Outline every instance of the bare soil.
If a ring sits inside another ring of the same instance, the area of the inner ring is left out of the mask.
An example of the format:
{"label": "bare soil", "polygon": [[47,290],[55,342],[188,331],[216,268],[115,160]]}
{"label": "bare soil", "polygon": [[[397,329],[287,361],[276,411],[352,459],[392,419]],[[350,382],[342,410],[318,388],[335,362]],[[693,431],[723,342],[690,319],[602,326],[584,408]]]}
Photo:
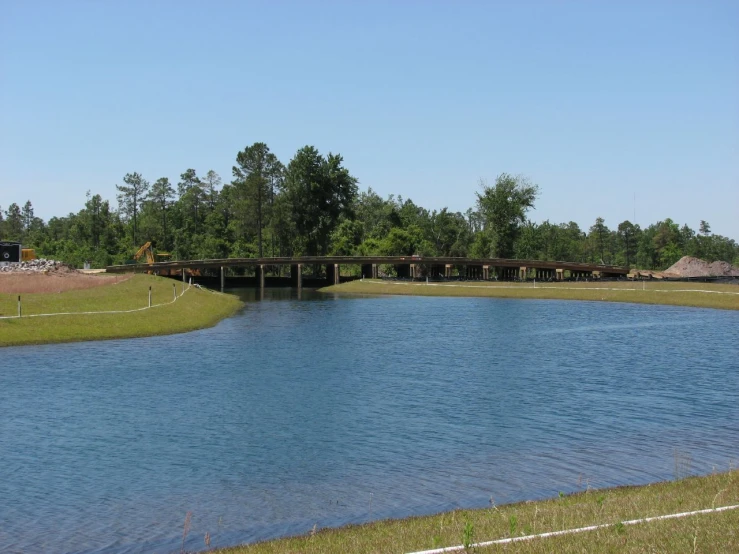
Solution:
{"label": "bare soil", "polygon": [[685,256],[665,271],[664,274],[669,275],[676,275],[680,277],[705,277],[714,276],[718,277],[725,276],[739,276],[739,269],[724,261],[717,261],[710,263],[694,257]]}
{"label": "bare soil", "polygon": [[114,284],[125,281],[130,278],[133,274],[97,275],[92,275],[75,272],[55,271],[47,274],[27,272],[0,272],[0,294],[58,293],[73,290],[79,290]]}

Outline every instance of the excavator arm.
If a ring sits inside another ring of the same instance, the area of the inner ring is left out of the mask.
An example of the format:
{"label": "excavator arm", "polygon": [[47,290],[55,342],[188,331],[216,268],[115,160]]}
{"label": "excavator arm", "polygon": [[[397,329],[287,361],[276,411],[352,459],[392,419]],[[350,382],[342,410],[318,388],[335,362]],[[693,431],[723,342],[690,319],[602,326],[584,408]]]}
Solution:
{"label": "excavator arm", "polygon": [[151,246],[151,241],[147,241],[144,245],[141,246],[134,256],[134,260],[140,261],[141,258],[145,253],[148,264],[154,264],[154,258]]}

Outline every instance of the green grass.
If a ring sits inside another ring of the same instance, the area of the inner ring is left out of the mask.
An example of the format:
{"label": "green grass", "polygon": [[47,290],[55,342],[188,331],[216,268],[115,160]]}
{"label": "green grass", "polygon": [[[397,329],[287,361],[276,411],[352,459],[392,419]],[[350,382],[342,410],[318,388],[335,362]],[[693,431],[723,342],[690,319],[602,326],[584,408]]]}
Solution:
{"label": "green grass", "polygon": [[739,471],[732,471],[703,477],[696,477],[644,486],[585,491],[548,500],[500,506],[476,510],[460,510],[431,516],[381,521],[335,529],[322,530],[299,537],[288,538],[217,550],[224,554],[319,553],[323,554],[366,553],[401,553],[463,544],[467,539],[472,543],[603,524],[609,527],[587,532],[475,549],[474,552],[525,552],[529,553],[570,552],[739,552],[739,510],[735,510],[632,525],[621,525],[624,521],[668,514],[739,504]]}
{"label": "green grass", "polygon": [[726,284],[671,282],[600,282],[578,283],[574,282],[554,283],[524,283],[502,282],[474,282],[432,283],[371,280],[365,279],[322,288],[321,292],[353,294],[406,295],[474,297],[522,298],[622,302],[686,306],[709,308],[739,310],[739,286]]}
{"label": "green grass", "polygon": [[[127,310],[146,307],[148,303],[148,289],[152,286],[152,305],[163,304],[173,301],[173,283],[177,286],[178,296],[182,291],[182,284],[167,278],[145,275],[136,275],[129,279],[119,283],[82,290],[54,293],[21,294],[24,318],[0,320],[0,346],[22,345],[150,336],[185,332],[215,325],[218,321],[235,313],[243,304],[236,297],[199,289],[192,287],[174,303],[137,312],[114,314],[69,315],[43,317],[24,317],[34,314],[68,312]],[[0,294],[0,315],[17,315],[17,294]]]}

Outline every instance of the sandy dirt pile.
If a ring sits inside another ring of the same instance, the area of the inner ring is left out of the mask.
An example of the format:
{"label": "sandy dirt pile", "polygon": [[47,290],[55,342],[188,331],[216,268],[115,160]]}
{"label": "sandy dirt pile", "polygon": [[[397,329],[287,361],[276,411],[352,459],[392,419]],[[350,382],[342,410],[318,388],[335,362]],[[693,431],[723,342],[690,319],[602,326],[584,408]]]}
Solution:
{"label": "sandy dirt pile", "polygon": [[673,275],[681,277],[708,277],[735,276],[739,277],[739,269],[726,262],[720,261],[709,263],[703,260],[693,257],[685,256],[663,272],[667,275]]}
{"label": "sandy dirt pile", "polygon": [[55,293],[73,290],[86,289],[120,282],[128,279],[131,275],[87,275],[64,263],[52,260],[38,259],[18,264],[13,264],[6,266],[0,266],[0,294],[47,293]]}

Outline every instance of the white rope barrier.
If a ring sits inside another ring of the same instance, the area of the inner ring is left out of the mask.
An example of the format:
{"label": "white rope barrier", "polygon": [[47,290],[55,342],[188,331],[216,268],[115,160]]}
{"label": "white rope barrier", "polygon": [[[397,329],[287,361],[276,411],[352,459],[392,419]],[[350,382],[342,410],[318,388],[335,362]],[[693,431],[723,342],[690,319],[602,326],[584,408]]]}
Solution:
{"label": "white rope barrier", "polygon": [[46,313],[42,314],[35,314],[7,316],[0,316],[0,320],[15,319],[21,319],[37,317],[45,317],[67,315],[85,315],[108,314],[115,314],[132,313],[173,304],[177,299],[181,297],[190,289],[192,285],[188,285],[187,287],[179,296],[175,295],[173,300],[165,303],[153,305],[135,309],[125,310],[97,311],[75,312]]}
{"label": "white rope barrier", "polygon": [[[578,528],[556,531],[538,534],[487,541],[469,545],[469,548],[480,548],[488,546],[518,542],[584,532],[611,527],[619,523],[613,524],[601,524]],[[619,522],[624,526],[685,517],[702,514],[715,513],[737,509],[739,505],[731,505],[722,507],[665,515],[643,518]],[[440,554],[465,550],[465,545],[458,545],[449,547],[413,552],[408,554]]]}

